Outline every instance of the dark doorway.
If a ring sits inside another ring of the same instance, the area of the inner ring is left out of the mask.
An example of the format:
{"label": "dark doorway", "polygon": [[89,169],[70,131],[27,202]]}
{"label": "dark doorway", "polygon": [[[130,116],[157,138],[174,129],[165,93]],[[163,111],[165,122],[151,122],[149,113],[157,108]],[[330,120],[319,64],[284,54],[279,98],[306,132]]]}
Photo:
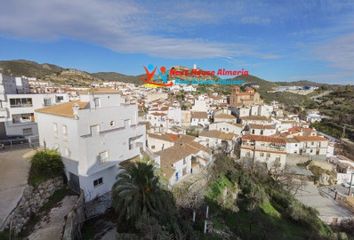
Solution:
{"label": "dark doorway", "polygon": [[80,188],[79,177],[76,175],[70,172],[69,175],[69,187],[74,191],[78,193],[80,193]]}

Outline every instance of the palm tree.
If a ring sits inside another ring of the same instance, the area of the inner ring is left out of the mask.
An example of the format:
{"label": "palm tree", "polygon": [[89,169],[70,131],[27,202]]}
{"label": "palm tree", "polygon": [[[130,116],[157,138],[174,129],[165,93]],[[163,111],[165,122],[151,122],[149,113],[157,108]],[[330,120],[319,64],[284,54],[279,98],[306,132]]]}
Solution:
{"label": "palm tree", "polygon": [[161,191],[159,185],[159,181],[158,177],[154,175],[154,167],[149,164],[138,162],[122,168],[122,171],[117,176],[117,180],[112,189],[113,206],[117,213],[120,219],[124,219],[133,223],[143,215],[144,212],[152,216],[158,216],[161,209],[162,211],[163,201]]}

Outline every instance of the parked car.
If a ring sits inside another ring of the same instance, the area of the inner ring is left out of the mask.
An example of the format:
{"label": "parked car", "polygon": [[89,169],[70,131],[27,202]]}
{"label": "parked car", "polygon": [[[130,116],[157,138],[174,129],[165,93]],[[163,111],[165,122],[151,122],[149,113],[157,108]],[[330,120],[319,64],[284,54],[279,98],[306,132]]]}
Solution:
{"label": "parked car", "polygon": [[18,135],[14,135],[12,136],[8,136],[5,138],[0,140],[0,144],[7,145],[16,144],[20,144],[27,143],[28,141],[24,136]]}

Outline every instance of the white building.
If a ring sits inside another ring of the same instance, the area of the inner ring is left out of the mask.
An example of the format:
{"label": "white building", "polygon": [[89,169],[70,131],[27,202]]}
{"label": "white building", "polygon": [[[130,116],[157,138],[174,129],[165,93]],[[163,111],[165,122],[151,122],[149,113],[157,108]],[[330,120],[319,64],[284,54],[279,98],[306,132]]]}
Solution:
{"label": "white building", "polygon": [[167,180],[169,187],[175,184],[187,176],[191,174],[199,172],[201,168],[205,167],[210,163],[212,159],[212,155],[209,153],[208,149],[194,141],[189,142],[181,142],[171,147],[156,153],[157,155],[155,160],[158,164],[162,172],[162,176]]}
{"label": "white building", "polygon": [[200,126],[204,127],[209,125],[209,121],[208,114],[205,112],[191,112],[191,126]]}
{"label": "white building", "polygon": [[119,170],[119,164],[123,162],[134,158],[140,155],[141,151],[145,149],[146,134],[145,125],[138,123],[138,110],[137,105],[126,104],[119,94],[111,92],[104,92],[96,91],[79,96],[81,100],[48,107],[36,110],[36,120],[37,118],[41,146],[50,149],[56,149],[61,153],[64,164],[67,177],[72,188],[76,190],[82,189],[85,194],[85,200],[89,201],[105,193],[111,191],[112,186],[116,180],[117,171]]}
{"label": "white building", "polygon": [[195,99],[194,104],[192,107],[191,111],[198,112],[208,112],[208,111],[210,107],[209,103],[208,102],[208,97],[206,96],[199,96],[198,99]]}
{"label": "white building", "polygon": [[152,152],[156,152],[164,150],[177,144],[181,142],[187,143],[195,140],[195,137],[188,135],[179,135],[167,133],[161,134],[148,133],[150,134],[147,134],[147,146]]}
{"label": "white building", "polygon": [[[286,142],[285,138],[266,136],[250,135],[246,135],[242,137],[242,141],[240,154],[241,158],[247,159],[248,160],[252,160],[260,162],[265,163],[268,169],[270,169],[275,166],[279,167],[283,169],[286,163],[286,159],[287,155],[286,150]],[[275,164],[279,164],[278,166]]]}
{"label": "white building", "polygon": [[253,135],[261,135],[268,136],[275,135],[277,131],[275,125],[266,125],[254,124],[250,124],[248,125],[249,129],[249,133]]}
{"label": "white building", "polygon": [[227,133],[216,130],[211,130],[209,131],[204,131],[200,132],[197,141],[204,146],[215,150],[219,148],[224,148],[223,150],[227,152],[231,152],[233,150],[237,137],[238,136],[232,133]]}
{"label": "white building", "polygon": [[34,116],[34,110],[40,108],[51,105],[69,101],[68,94],[29,94],[29,88],[28,79],[24,77],[11,77],[0,74],[0,138],[4,138],[6,136],[12,136],[16,135],[27,136],[38,135],[37,125]]}
{"label": "white building", "polygon": [[213,123],[209,125],[209,130],[216,130],[221,131],[227,133],[232,133],[237,135],[240,136],[242,135],[242,132],[244,128],[242,124],[233,123],[221,122],[216,122],[218,123]]}
{"label": "white building", "polygon": [[311,123],[320,122],[322,120],[322,116],[318,113],[314,113],[316,112],[312,113],[309,113],[306,118],[306,121]]}

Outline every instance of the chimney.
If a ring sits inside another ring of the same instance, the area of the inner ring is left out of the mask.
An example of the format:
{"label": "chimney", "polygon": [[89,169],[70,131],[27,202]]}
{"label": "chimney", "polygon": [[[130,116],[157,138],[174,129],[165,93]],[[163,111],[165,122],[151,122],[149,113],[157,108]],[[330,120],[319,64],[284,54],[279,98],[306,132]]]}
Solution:
{"label": "chimney", "polygon": [[80,108],[78,104],[76,103],[75,103],[72,108],[73,112],[74,119],[79,119],[78,114],[78,112]]}

